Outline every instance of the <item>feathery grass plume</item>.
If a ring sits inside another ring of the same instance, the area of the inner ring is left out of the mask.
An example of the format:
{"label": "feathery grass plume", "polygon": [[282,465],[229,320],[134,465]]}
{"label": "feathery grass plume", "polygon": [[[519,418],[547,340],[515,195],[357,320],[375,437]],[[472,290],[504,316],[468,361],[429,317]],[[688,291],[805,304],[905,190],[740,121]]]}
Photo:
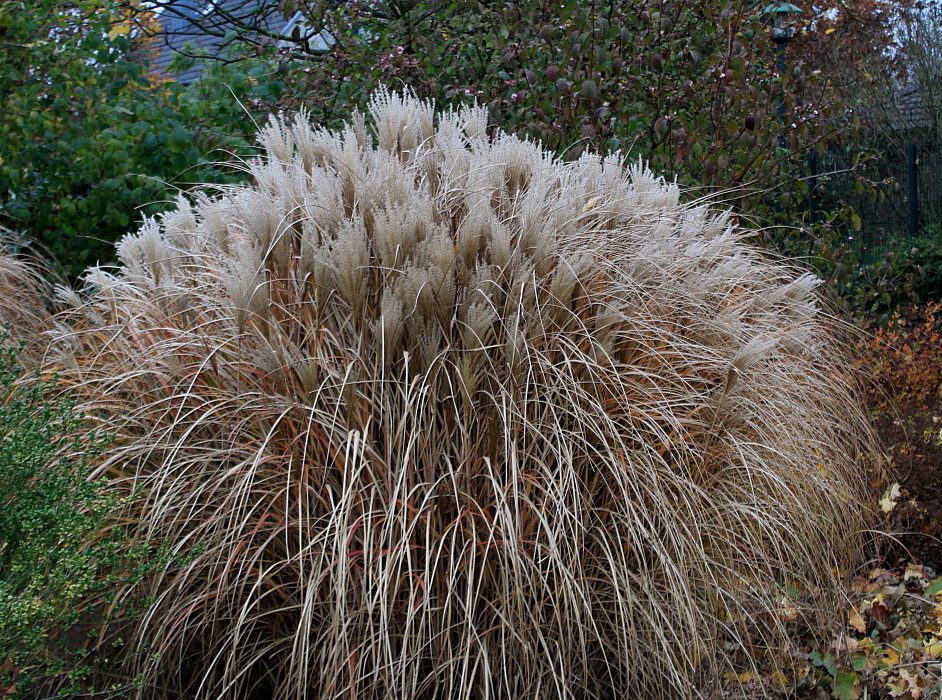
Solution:
{"label": "feathery grass plume", "polygon": [[789,659],[783,600],[794,590],[821,593],[807,614],[824,611],[866,528],[860,497],[871,434],[806,277],[761,257],[723,215],[679,204],[679,191],[640,166],[587,154],[570,164],[508,134],[487,135],[481,109],[440,113],[412,97],[380,92],[372,101],[370,120],[336,133],[279,122],[262,133],[269,154],[252,166],[258,185],[194,203],[125,240],[115,276],[90,275],[85,305],[63,312],[58,370],[87,414],[117,437],[95,474],[144,493],[126,517],[141,539],[193,555],[187,565],[169,567],[134,591],[154,600],[133,638],[122,675],[144,674],[140,697],[265,698],[696,697],[759,650]]}

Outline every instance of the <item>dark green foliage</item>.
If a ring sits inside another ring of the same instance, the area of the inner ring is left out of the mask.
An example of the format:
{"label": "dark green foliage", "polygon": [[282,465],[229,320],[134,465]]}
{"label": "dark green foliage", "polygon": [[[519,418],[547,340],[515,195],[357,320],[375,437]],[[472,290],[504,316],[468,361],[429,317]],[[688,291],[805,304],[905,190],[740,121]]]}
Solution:
{"label": "dark green foliage", "polygon": [[846,265],[848,272],[847,278],[843,285],[837,288],[849,309],[859,317],[878,324],[886,324],[898,309],[926,299],[919,285],[922,274],[913,253],[914,249],[904,241],[891,241],[877,259],[866,264],[855,264],[860,260],[858,255],[849,256]]}
{"label": "dark green foliage", "polygon": [[921,273],[918,282],[918,288],[921,299],[928,302],[935,302],[942,301],[942,228],[937,223],[933,232],[912,242],[913,257]]}
{"label": "dark green foliage", "polygon": [[277,47],[231,48],[233,64],[209,62],[203,80],[185,87],[147,71],[147,55],[135,34],[110,32],[136,5],[118,0],[83,0],[68,5],[54,0],[0,0],[0,104],[5,116],[0,125],[0,224],[33,238],[73,276],[93,262],[111,260],[113,243],[146,215],[162,211],[177,192],[198,183],[227,183],[242,179],[234,162],[252,151],[253,121],[276,109],[308,109],[316,123],[338,127],[378,84],[409,85],[419,96],[443,103],[479,101],[489,107],[491,121],[511,132],[542,140],[547,147],[570,158],[589,148],[645,160],[657,172],[726,203],[769,232],[764,241],[773,251],[804,259],[857,309],[882,304],[901,277],[897,257],[865,270],[844,243],[859,221],[845,203],[827,204],[832,215],[809,215],[808,156],[851,123],[833,91],[791,50],[781,73],[758,6],[746,0],[711,0],[701,3],[596,2],[554,3],[538,0],[511,3],[429,0],[330,3],[288,2],[285,12],[304,11],[309,26],[327,29],[337,40],[329,50],[284,56]]}
{"label": "dark green foliage", "polygon": [[830,296],[834,306],[847,314],[884,324],[896,308],[919,301],[922,293],[919,282],[922,273],[913,256],[914,248],[901,241],[890,241],[877,256],[867,256],[867,249],[858,244],[855,235],[859,226],[859,217],[851,206],[842,205],[831,211],[810,213],[786,210],[772,213],[772,219],[781,223],[766,227],[758,238],[764,247],[809,267],[826,283],[824,290]]}
{"label": "dark green foliage", "polygon": [[245,132],[255,129],[246,117],[238,98],[251,105],[253,87],[245,77],[232,90],[220,82],[212,92],[164,82],[146,71],[144,59],[128,35],[111,31],[122,18],[109,0],[83,0],[68,4],[52,0],[0,0],[0,111],[0,224],[33,239],[73,275],[96,261],[110,261],[114,242],[145,215],[161,211],[179,190],[201,182],[223,183],[238,180],[231,167],[218,164],[249,150]]}
{"label": "dark green foliage", "polygon": [[324,9],[324,3],[298,5],[339,38],[327,55],[307,58],[306,72],[299,74],[296,106],[307,105],[318,122],[333,123],[362,102],[376,84],[406,85],[439,103],[476,100],[488,106],[492,121],[507,130],[541,140],[550,149],[574,158],[586,148],[604,152],[617,150],[648,161],[655,171],[735,202],[739,208],[765,213],[772,205],[795,209],[802,196],[794,177],[803,168],[808,153],[841,127],[842,107],[797,56],[788,56],[788,70],[781,75],[757,5],[743,0],[710,0],[704,3],[594,2],[558,3],[539,0],[511,3],[429,1],[346,3],[339,9]]}

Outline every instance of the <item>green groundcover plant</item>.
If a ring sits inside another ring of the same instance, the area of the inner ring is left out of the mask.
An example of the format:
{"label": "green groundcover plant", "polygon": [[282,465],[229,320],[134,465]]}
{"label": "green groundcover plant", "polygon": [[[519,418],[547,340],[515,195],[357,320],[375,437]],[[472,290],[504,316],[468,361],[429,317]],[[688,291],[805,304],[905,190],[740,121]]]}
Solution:
{"label": "green groundcover plant", "polygon": [[764,258],[722,214],[680,204],[678,189],[638,166],[588,153],[567,164],[533,143],[488,128],[486,110],[471,107],[436,114],[428,103],[382,91],[341,132],[276,121],[263,131],[264,156],[247,165],[253,184],[187,202],[120,241],[116,269],[92,268],[62,314],[45,371],[58,372],[83,413],[115,441],[93,464],[92,476],[141,493],[122,512],[144,542],[163,542],[174,556],[204,549],[121,590],[149,601],[115,675],[141,679],[138,697],[419,698],[450,697],[679,697],[704,694],[727,673],[754,666],[756,653],[789,665],[788,620],[826,620],[867,523],[861,490],[873,442],[852,381],[813,292],[815,278]]}
{"label": "green groundcover plant", "polygon": [[[102,480],[88,479],[89,465],[107,447],[107,440],[83,434],[71,403],[18,365],[18,346],[8,344],[0,353],[0,608],[0,695],[39,697],[95,692],[87,680],[91,668],[108,664],[108,655],[122,643],[117,638],[96,639],[90,620],[101,621],[113,599],[112,588],[122,582],[140,580],[162,556],[152,548],[134,546],[110,516],[127,501],[109,492]],[[123,610],[106,614],[113,620],[133,618],[131,602]],[[125,692],[129,684],[112,682],[111,692]],[[0,341],[9,337],[9,328],[0,334]]]}
{"label": "green groundcover plant", "polygon": [[[95,586],[98,567],[109,549],[84,547],[82,543],[97,526],[99,517],[113,504],[99,492],[99,486],[84,479],[86,471],[83,459],[57,458],[67,434],[75,431],[75,421],[69,404],[46,399],[41,385],[19,386],[24,371],[16,365],[16,349],[8,346],[0,356],[0,558],[0,661],[4,678],[0,681],[5,693],[28,688],[46,671],[53,673],[68,666],[48,657],[49,636],[56,628],[63,629],[79,619],[77,605]],[[83,451],[78,441],[70,446]],[[85,448],[96,449],[100,446],[89,444]]]}

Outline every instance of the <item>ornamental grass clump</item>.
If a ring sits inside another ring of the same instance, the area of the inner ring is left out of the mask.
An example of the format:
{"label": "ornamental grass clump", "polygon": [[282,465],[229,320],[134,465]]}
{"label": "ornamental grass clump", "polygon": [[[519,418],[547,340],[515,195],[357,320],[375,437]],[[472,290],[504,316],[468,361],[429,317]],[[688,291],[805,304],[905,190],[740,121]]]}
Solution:
{"label": "ornamental grass clump", "polygon": [[834,592],[835,572],[849,564],[865,523],[858,506],[869,433],[813,295],[814,278],[763,258],[724,215],[680,204],[678,189],[639,167],[592,155],[564,164],[536,144],[487,129],[485,109],[440,112],[414,98],[382,92],[340,133],[275,120],[260,134],[265,154],[247,166],[254,184],[190,200],[120,241],[116,270],[91,269],[72,309],[60,314],[54,367],[71,387],[80,411],[116,437],[94,474],[141,495],[124,515],[140,540],[167,545],[187,563],[165,567],[132,591],[153,601],[134,631],[120,675],[143,678],[141,697],[278,698],[676,697],[700,694],[725,672],[741,670],[745,652],[786,650],[786,621],[795,614],[788,590]]}
{"label": "ornamental grass clump", "polygon": [[8,247],[9,240],[0,233],[0,348],[14,348],[18,355],[18,361],[31,366],[36,362],[43,349],[43,340],[41,336],[49,317],[44,298],[48,288],[36,266],[13,254]]}

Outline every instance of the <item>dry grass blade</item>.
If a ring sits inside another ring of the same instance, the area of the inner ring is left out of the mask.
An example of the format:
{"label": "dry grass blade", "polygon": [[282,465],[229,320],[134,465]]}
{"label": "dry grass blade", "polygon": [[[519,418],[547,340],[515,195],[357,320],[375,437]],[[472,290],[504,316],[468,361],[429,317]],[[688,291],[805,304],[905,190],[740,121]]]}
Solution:
{"label": "dry grass blade", "polygon": [[18,355],[19,361],[30,365],[38,360],[44,349],[41,334],[45,329],[50,316],[44,300],[48,288],[40,273],[38,267],[26,259],[9,252],[9,239],[0,234],[0,329],[9,325],[9,335],[5,341],[18,347],[22,344],[22,350]]}
{"label": "dry grass blade", "polygon": [[383,92],[373,101],[372,132],[360,116],[342,134],[315,130],[302,120],[265,129],[266,157],[250,165],[256,186],[187,204],[121,241],[117,271],[90,270],[80,307],[62,314],[56,368],[78,397],[81,410],[118,437],[96,473],[144,494],[130,513],[139,537],[192,556],[140,585],[154,601],[140,623],[123,672],[145,674],[141,697],[270,698],[682,697],[699,694],[756,647],[785,655],[782,593],[788,585],[834,593],[835,569],[848,565],[863,526],[858,490],[870,434],[813,295],[813,280],[765,259],[743,242],[726,217],[679,204],[679,192],[640,167],[587,155],[568,165],[509,135],[486,136],[483,110],[460,110],[433,117],[430,105]]}

